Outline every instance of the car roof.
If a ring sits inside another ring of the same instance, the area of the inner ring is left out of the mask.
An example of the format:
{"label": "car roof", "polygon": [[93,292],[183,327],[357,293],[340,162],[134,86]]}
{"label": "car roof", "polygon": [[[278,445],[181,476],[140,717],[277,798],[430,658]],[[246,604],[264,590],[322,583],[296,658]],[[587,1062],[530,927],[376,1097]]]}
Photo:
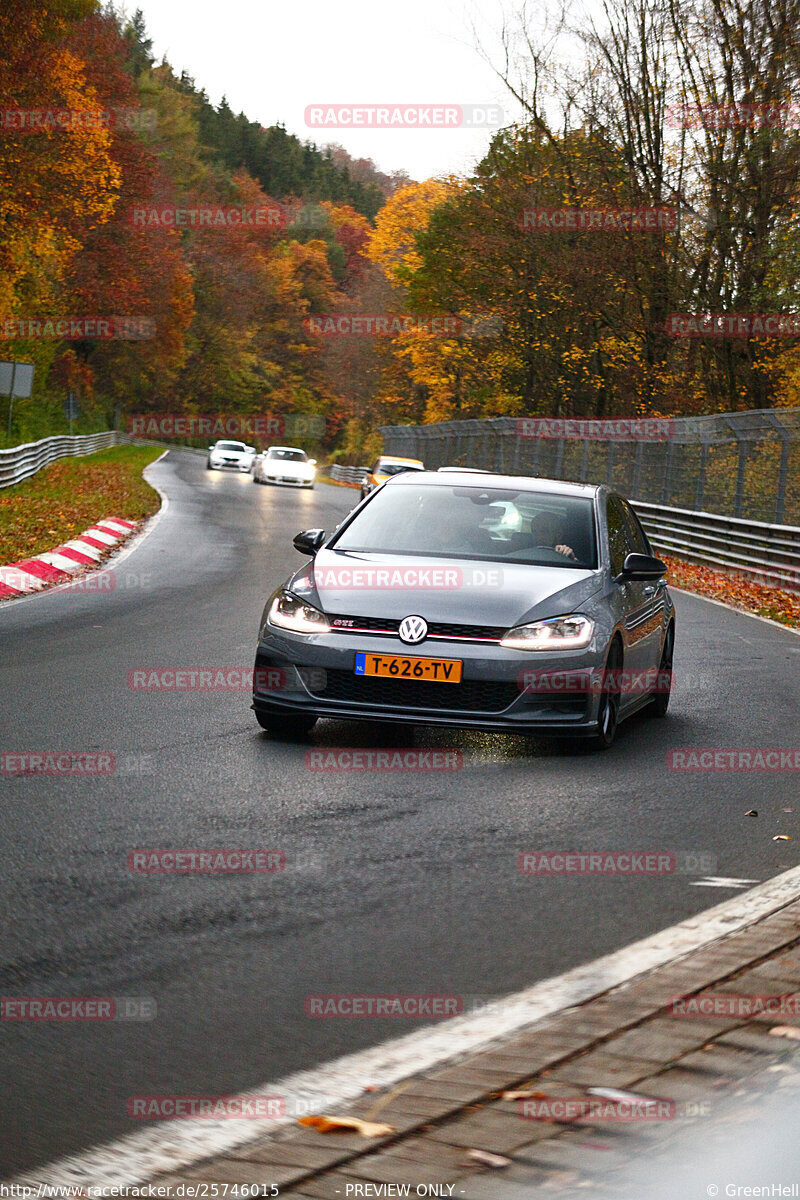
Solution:
{"label": "car roof", "polygon": [[276,445],[272,445],[267,448],[267,452],[271,450],[285,450],[298,451],[302,453],[306,453],[302,448],[289,446]]}
{"label": "car roof", "polygon": [[[522,491],[555,493],[566,496],[583,496],[593,498],[604,485],[588,484],[531,476],[518,476],[478,472],[472,473],[458,472],[458,486],[469,486],[473,480],[476,487],[496,487],[500,489],[512,488]],[[435,471],[425,471],[423,480],[419,473],[393,476],[383,487],[413,486],[422,483],[441,486],[453,486],[453,473],[439,473]]]}
{"label": "car roof", "polygon": [[397,463],[412,464],[421,467],[425,466],[424,465],[421,460],[390,455],[382,455],[378,458],[379,463]]}

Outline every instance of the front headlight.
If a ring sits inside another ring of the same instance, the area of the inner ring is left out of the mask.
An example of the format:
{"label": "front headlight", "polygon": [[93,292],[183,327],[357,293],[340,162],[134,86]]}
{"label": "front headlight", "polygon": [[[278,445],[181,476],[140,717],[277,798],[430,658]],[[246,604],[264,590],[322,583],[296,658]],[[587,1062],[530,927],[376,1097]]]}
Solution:
{"label": "front headlight", "polygon": [[324,613],[299,599],[290,592],[284,591],[274,598],[268,616],[268,622],[275,626],[299,633],[323,633],[330,632],[330,625]]}
{"label": "front headlight", "polygon": [[585,648],[589,645],[594,631],[594,623],[585,616],[575,614],[538,621],[513,628],[502,638],[500,643],[503,647],[531,651],[575,649]]}

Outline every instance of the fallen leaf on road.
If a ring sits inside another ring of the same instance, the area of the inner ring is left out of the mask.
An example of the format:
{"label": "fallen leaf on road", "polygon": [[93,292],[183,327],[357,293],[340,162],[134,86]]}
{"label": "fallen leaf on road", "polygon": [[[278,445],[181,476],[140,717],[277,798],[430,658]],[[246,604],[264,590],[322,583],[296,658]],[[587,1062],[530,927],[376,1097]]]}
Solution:
{"label": "fallen leaf on road", "polygon": [[800,1027],[790,1026],[774,1026],[769,1029],[769,1034],[773,1036],[779,1036],[794,1040],[800,1040]]}
{"label": "fallen leaf on road", "polygon": [[775,835],[772,840],[775,841],[788,841],[792,840],[791,836],[787,835]]}
{"label": "fallen leaf on road", "polygon": [[470,1160],[481,1163],[483,1165],[497,1169],[508,1166],[511,1162],[509,1158],[483,1150],[473,1149],[468,1151],[467,1156]]}
{"label": "fallen leaf on road", "polygon": [[547,1094],[540,1091],[524,1089],[522,1090],[515,1090],[505,1091],[501,1093],[500,1099],[504,1100],[513,1101],[524,1099],[548,1099]]}
{"label": "fallen leaf on road", "polygon": [[339,1130],[352,1131],[364,1137],[371,1138],[385,1136],[396,1131],[394,1126],[372,1122],[356,1118],[315,1115],[300,1118],[298,1124],[316,1128],[323,1133]]}
{"label": "fallen leaf on road", "polygon": [[746,811],[745,815],[751,817],[757,817],[758,815],[758,811],[754,809],[753,809]]}

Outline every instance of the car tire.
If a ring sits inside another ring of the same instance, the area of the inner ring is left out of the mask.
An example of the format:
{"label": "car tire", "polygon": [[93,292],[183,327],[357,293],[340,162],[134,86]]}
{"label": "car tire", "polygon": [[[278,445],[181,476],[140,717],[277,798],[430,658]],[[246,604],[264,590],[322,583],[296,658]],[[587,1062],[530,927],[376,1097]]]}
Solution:
{"label": "car tire", "polygon": [[307,734],[313,728],[317,721],[318,717],[308,714],[276,714],[261,712],[256,712],[256,718],[261,728],[268,732],[287,737],[297,737]]}
{"label": "car tire", "polygon": [[620,697],[619,690],[609,678],[609,673],[613,671],[619,672],[622,665],[622,646],[616,637],[610,646],[603,673],[603,679],[601,687],[597,731],[590,742],[595,750],[608,750],[612,745],[617,734]]}
{"label": "car tire", "polygon": [[665,691],[657,690],[646,710],[649,715],[656,718],[664,718],[667,714],[671,694],[675,628],[674,624],[670,624],[665,637],[659,669],[659,687],[662,673],[669,672],[670,680],[669,689]]}
{"label": "car tire", "polygon": [[209,461],[207,461],[206,465],[206,469],[210,471],[214,469],[211,465]]}

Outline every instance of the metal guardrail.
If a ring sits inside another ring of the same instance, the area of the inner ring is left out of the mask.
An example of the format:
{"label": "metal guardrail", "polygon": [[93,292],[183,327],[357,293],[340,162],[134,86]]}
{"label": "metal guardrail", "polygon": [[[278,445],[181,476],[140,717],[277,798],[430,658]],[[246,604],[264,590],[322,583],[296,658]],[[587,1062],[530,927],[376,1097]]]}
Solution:
{"label": "metal guardrail", "polygon": [[334,481],[347,483],[358,486],[360,485],[364,478],[369,472],[369,467],[351,466],[343,466],[339,464],[335,464],[331,469],[330,476]]}
{"label": "metal guardrail", "polygon": [[44,467],[62,457],[85,455],[117,445],[118,435],[114,430],[91,435],[59,436],[50,437],[8,449],[0,449],[0,488],[10,486],[31,477]]}
{"label": "metal guardrail", "polygon": [[750,521],[703,512],[670,508],[634,501],[633,505],[655,549],[691,562],[738,572],[756,581],[789,591],[800,592],[800,527]]}

